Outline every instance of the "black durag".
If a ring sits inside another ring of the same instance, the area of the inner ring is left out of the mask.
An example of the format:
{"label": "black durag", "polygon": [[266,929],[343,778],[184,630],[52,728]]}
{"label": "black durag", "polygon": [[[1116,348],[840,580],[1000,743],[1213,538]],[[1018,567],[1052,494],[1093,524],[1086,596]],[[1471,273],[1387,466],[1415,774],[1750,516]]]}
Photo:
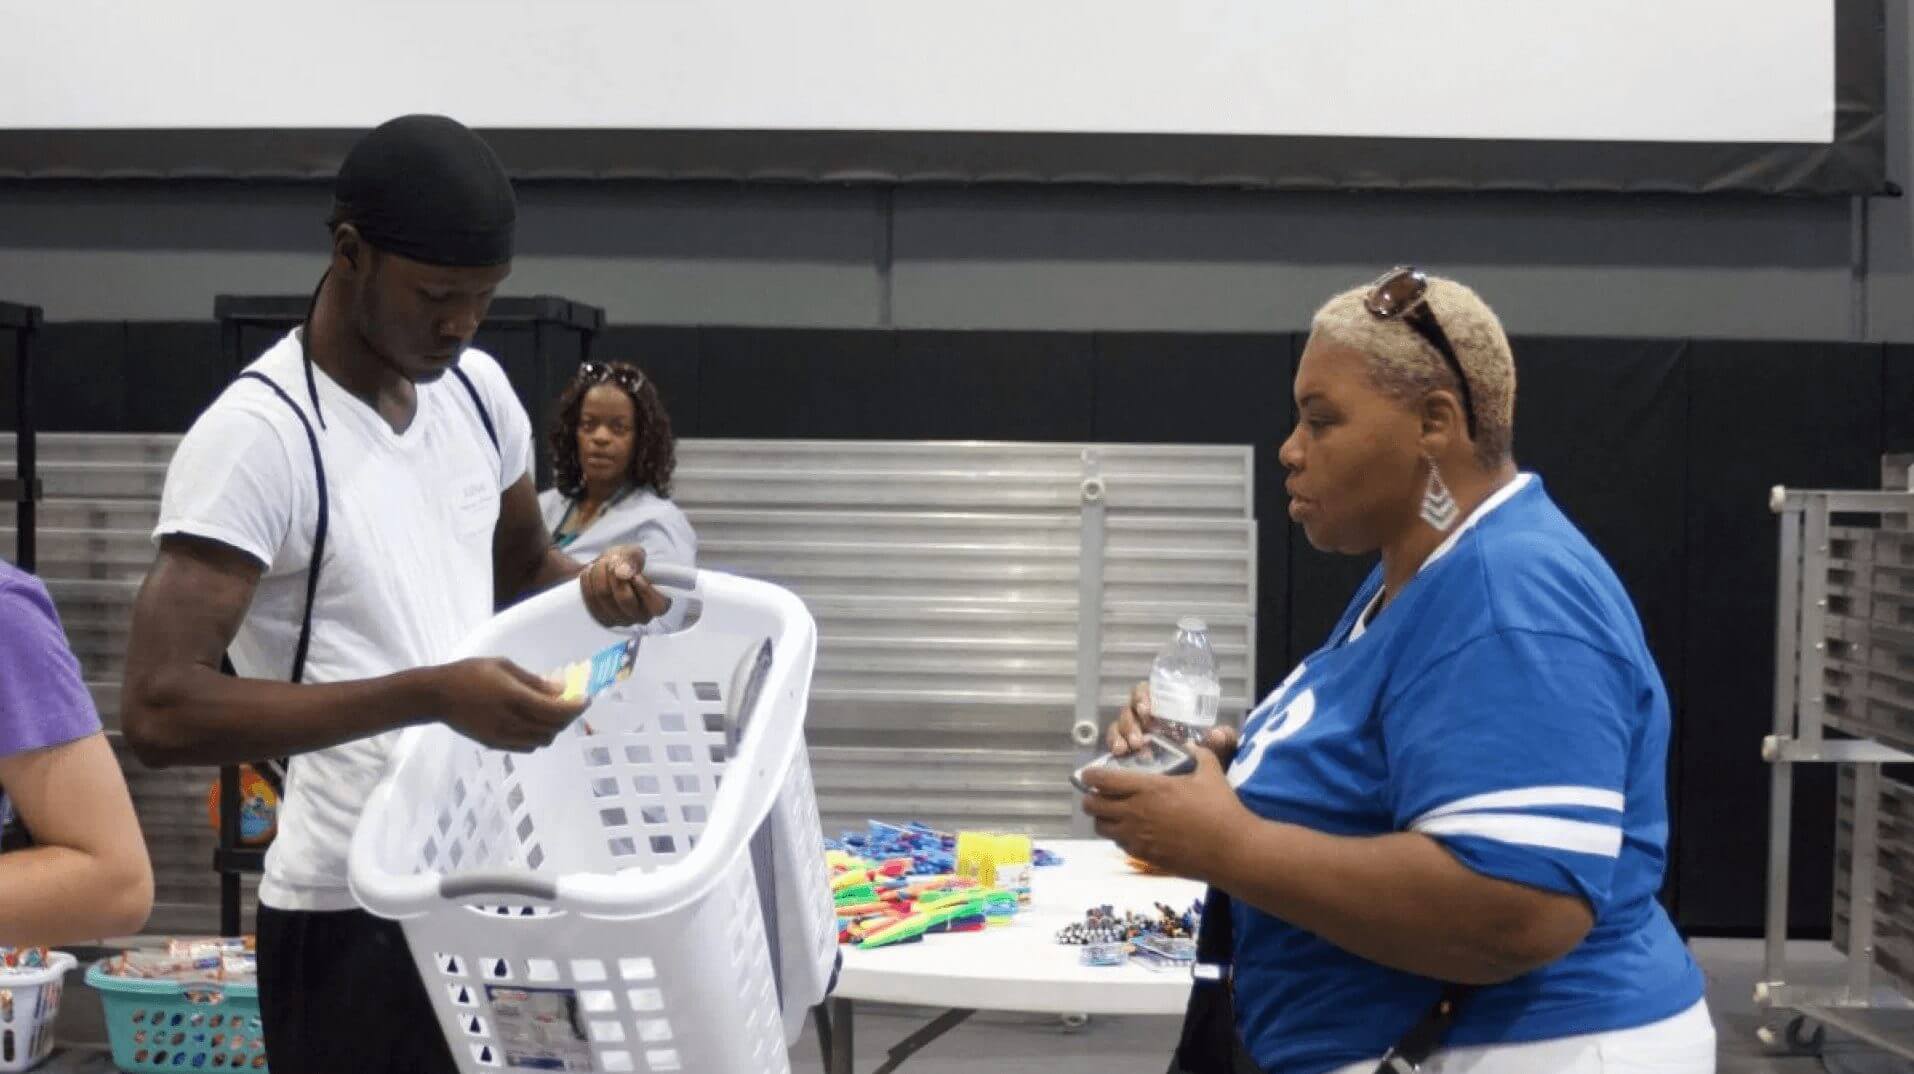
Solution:
{"label": "black durag", "polygon": [[476,133],[448,117],[421,114],[399,117],[377,127],[356,144],[342,164],[335,183],[334,223],[352,223],[365,240],[380,250],[430,265],[483,268],[511,261],[517,205],[511,183],[498,157]]}

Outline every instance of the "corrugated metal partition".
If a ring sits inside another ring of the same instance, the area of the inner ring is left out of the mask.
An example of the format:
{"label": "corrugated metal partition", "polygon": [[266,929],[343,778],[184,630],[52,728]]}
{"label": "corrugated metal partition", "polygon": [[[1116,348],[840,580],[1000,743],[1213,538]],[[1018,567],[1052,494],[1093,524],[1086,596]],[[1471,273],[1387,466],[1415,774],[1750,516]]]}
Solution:
{"label": "corrugated metal partition", "polygon": [[1107,715],[1142,677],[1181,614],[1206,618],[1221,662],[1226,713],[1244,710],[1254,678],[1255,523],[1251,515],[1252,464],[1249,448],[1224,446],[686,440],[681,444],[678,498],[698,528],[703,566],[772,579],[800,593],[819,620],[821,639],[809,734],[827,832],[879,816],[1060,834],[1070,829],[1075,806],[1067,778],[1079,751],[1069,736],[1077,707],[1079,568],[1083,565],[1086,451],[1103,480],[1104,529],[1099,706]]}
{"label": "corrugated metal partition", "polygon": [[[1070,736],[1078,705],[1079,636],[1100,636],[1098,707],[1106,720],[1183,614],[1207,619],[1222,669],[1225,714],[1244,710],[1254,678],[1256,546],[1250,449],[1220,446],[681,440],[677,497],[699,530],[702,566],[772,579],[802,595],[822,630],[809,734],[827,832],[876,816],[1063,834],[1076,812],[1066,776],[1080,753]],[[148,537],[174,435],[42,434],[40,456],[48,497],[40,516],[40,564],[110,729],[115,727],[130,600],[152,559]],[[159,929],[212,928],[218,898],[204,800],[212,769],[152,772],[124,758],[160,875]],[[1092,623],[1077,616],[1087,552],[1100,587],[1100,614]],[[12,507],[0,507],[0,542],[11,543]],[[12,458],[12,437],[0,434],[0,466]]]}

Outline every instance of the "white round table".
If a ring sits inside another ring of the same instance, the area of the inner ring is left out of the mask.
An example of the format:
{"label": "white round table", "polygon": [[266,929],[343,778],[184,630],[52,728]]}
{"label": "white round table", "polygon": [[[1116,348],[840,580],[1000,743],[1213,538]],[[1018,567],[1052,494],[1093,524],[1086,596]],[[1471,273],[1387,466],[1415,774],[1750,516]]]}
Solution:
{"label": "white round table", "polygon": [[830,1074],[853,1074],[853,1030],[856,1001],[945,1008],[948,1012],[892,1050],[881,1074],[979,1010],[1033,1013],[1181,1015],[1193,981],[1188,970],[1153,970],[1136,963],[1118,967],[1087,967],[1080,964],[1080,948],[1054,942],[1059,929],[1081,920],[1089,907],[1108,904],[1118,911],[1153,912],[1159,902],[1183,911],[1202,896],[1202,885],[1187,880],[1137,874],[1114,845],[1104,841],[1039,841],[1038,845],[1065,858],[1064,865],[1033,870],[1032,900],[1010,924],[980,933],[930,935],[921,942],[871,950],[844,947],[842,971],[832,999],[827,1063]]}

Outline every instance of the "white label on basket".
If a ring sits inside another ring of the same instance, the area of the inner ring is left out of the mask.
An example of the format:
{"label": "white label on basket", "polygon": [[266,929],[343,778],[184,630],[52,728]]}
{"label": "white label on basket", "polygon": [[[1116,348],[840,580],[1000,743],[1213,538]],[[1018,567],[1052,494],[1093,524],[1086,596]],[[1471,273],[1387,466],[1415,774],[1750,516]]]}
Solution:
{"label": "white label on basket", "polygon": [[577,991],[490,986],[486,989],[496,1031],[507,1066],[525,1069],[576,1072],[594,1072],[592,1050],[584,1028]]}

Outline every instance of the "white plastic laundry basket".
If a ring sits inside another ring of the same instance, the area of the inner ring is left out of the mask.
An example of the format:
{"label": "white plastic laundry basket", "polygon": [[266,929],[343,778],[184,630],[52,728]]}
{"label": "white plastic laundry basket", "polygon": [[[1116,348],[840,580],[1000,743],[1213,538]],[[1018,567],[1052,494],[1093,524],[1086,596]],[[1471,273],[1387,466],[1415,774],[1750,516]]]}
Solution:
{"label": "white plastic laundry basket", "polygon": [[[660,566],[646,570],[656,584],[694,590],[703,614],[678,634],[642,634],[631,677],[605,692],[553,745],[526,756],[487,750],[436,722],[404,733],[355,833],[350,860],[351,890],[368,911],[399,921],[453,1052],[466,1074],[495,1069],[782,1074],[808,1008],[822,1001],[836,963],[835,923],[803,730],[816,643],[815,622],[795,595],[768,583]],[[461,656],[498,655],[541,673],[594,654],[624,637],[593,622],[574,583],[497,616],[462,648]]]}
{"label": "white plastic laundry basket", "polygon": [[65,952],[49,952],[47,967],[39,969],[0,973],[0,1072],[29,1071],[48,1057],[55,1046],[55,1026],[67,974],[77,965],[76,957]]}

